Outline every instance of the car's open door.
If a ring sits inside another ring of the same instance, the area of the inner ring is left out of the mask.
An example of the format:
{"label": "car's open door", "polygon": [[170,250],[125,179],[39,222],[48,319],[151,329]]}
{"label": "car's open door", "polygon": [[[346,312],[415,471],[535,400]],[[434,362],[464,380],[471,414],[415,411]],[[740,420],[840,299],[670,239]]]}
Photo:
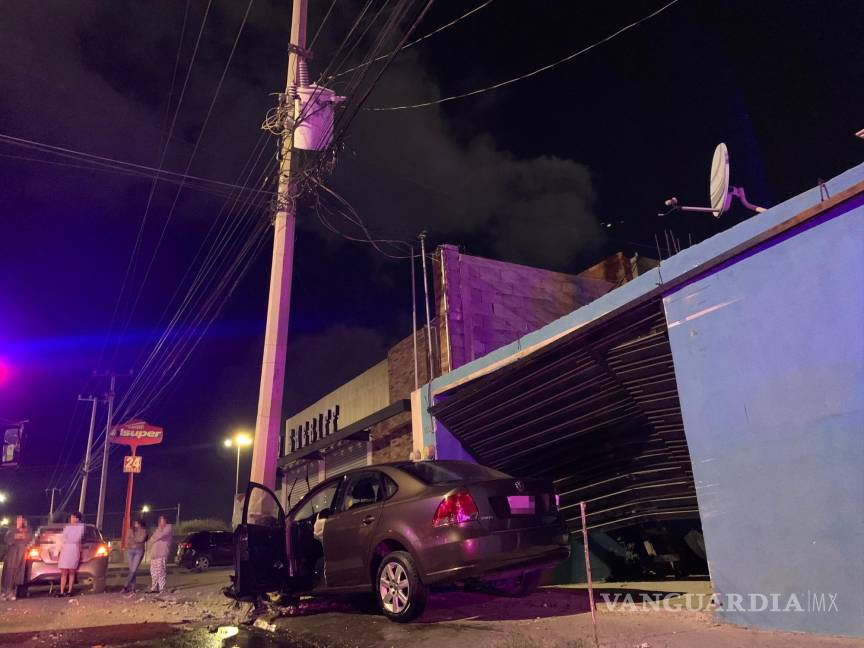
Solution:
{"label": "car's open door", "polygon": [[284,592],[288,589],[289,573],[286,540],[286,519],[284,511],[275,494],[263,485],[250,481],[247,490],[241,520],[234,534],[234,558],[235,572],[233,590],[229,594],[238,599],[251,599],[269,592]]}

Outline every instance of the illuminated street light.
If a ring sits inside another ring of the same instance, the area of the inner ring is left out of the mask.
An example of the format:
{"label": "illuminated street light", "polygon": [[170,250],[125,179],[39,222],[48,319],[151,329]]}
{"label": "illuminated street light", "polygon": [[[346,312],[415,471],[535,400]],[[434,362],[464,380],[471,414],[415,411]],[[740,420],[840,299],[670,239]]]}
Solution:
{"label": "illuminated street light", "polygon": [[241,448],[251,446],[253,441],[251,436],[247,432],[239,431],[231,438],[225,439],[224,444],[226,448],[237,447],[235,482],[235,487],[234,491],[235,495],[239,489],[240,454]]}
{"label": "illuminated street light", "polygon": [[0,504],[6,503],[8,496],[4,493],[0,493]]}
{"label": "illuminated street light", "polygon": [[141,509],[142,513],[149,513],[151,509],[150,506],[145,504],[146,505],[143,505]]}
{"label": "illuminated street light", "polygon": [[9,518],[7,517],[3,517],[5,518],[0,519],[0,526],[9,526],[10,522]]}

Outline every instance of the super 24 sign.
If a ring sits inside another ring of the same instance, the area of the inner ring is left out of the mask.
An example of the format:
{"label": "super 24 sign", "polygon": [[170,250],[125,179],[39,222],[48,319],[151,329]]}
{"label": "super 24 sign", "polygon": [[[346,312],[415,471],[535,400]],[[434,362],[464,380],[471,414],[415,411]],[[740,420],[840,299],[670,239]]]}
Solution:
{"label": "super 24 sign", "polygon": [[158,444],[162,442],[164,433],[163,428],[153,425],[141,420],[133,420],[113,428],[111,434],[111,442],[117,444],[133,446],[148,445]]}

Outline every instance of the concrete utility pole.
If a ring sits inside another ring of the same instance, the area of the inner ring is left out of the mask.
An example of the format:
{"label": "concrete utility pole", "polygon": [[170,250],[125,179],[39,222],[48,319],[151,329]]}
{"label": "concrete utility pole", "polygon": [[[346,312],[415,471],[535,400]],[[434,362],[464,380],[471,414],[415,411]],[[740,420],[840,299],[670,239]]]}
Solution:
{"label": "concrete utility pole", "polygon": [[93,441],[98,400],[98,397],[92,396],[86,398],[79,396],[78,401],[91,401],[92,405],[90,423],[84,462],[78,510],[83,514],[85,510],[88,481],[91,464],[92,445]]}
{"label": "concrete utility pole", "polygon": [[258,407],[250,479],[273,489],[275,485],[280,436],[288,326],[289,321],[296,208],[292,191],[291,165],[294,146],[294,123],[300,114],[300,100],[295,89],[300,79],[299,68],[306,44],[307,0],[294,0],[293,6],[285,101],[293,101],[292,121],[283,125],[276,213],[274,219],[274,239],[268,307]]}
{"label": "concrete utility pole", "polygon": [[110,386],[107,398],[108,406],[107,420],[106,424],[100,480],[100,487],[97,508],[96,526],[101,530],[103,526],[105,497],[106,496],[108,463],[110,447],[110,433],[112,424],[113,410],[113,403],[115,394],[116,378],[116,374],[110,373]]}
{"label": "concrete utility pole", "polygon": [[62,490],[57,487],[53,487],[45,489],[46,494],[50,493],[49,521],[49,522],[53,522],[54,518],[54,513],[55,495]]}

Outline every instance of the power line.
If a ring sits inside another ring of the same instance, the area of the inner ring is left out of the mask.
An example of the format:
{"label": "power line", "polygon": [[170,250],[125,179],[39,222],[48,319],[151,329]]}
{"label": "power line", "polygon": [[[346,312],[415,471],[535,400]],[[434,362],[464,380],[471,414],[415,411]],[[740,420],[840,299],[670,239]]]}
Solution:
{"label": "power line", "polygon": [[[126,270],[112,315],[109,329],[102,347],[97,365],[101,365],[105,350],[118,313],[127,284],[135,266],[153,198],[159,178],[158,171],[151,185],[141,222],[136,237]],[[159,170],[163,167],[169,146],[192,71],[208,16],[212,5],[212,0],[208,0],[183,84],[178,101],[158,164]]]}
{"label": "power line", "polygon": [[486,0],[486,1],[462,15],[456,18],[423,36],[409,42],[397,50],[392,51],[388,54],[382,55],[365,62],[339,73],[329,76],[328,79],[335,79],[361,68],[365,67],[385,59],[389,56],[399,51],[407,49],[453,26],[477,12],[491,4],[495,0]]}
{"label": "power line", "polygon": [[[211,117],[215,105],[220,93],[251,10],[254,0],[249,0],[239,28],[236,35],[230,52],[223,69],[215,91],[200,129],[185,169],[184,173],[188,173],[194,160],[204,133]],[[117,340],[117,345],[113,354],[115,359],[124,335],[131,321],[156,258],[168,227],[171,221],[184,185],[184,181],[178,188],[154,249],[135,298],[128,314],[122,330]]]}
{"label": "power line", "polygon": [[145,178],[154,178],[158,172],[161,181],[179,184],[185,181],[190,189],[223,197],[233,190],[244,188],[232,183],[167,170],[105,157],[16,137],[0,133],[0,142],[18,146],[68,159],[79,160],[79,164],[59,162],[37,157],[31,157],[0,153],[0,157],[90,171],[101,171]]}
{"label": "power line", "polygon": [[312,50],[315,44],[334,8],[338,0],[333,0],[331,3],[329,8],[321,22],[318,27],[311,41],[307,47],[308,50]]}
{"label": "power line", "polygon": [[397,106],[365,108],[369,111],[396,111],[427,107],[477,95],[507,86],[522,80],[535,76],[580,56],[653,18],[679,2],[679,0],[672,0],[657,10],[601,39],[565,57],[527,73],[493,85],[463,93],[425,102]]}

